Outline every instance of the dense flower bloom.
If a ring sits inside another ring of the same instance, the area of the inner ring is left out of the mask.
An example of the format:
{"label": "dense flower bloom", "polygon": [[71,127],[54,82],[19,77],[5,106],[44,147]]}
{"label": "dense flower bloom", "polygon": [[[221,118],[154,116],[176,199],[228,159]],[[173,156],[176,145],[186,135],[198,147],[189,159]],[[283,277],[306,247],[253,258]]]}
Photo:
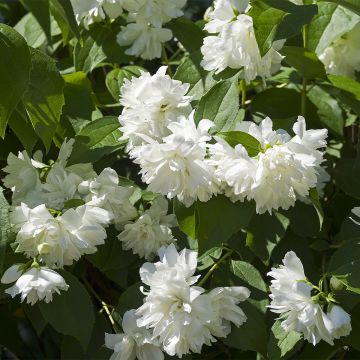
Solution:
{"label": "dense flower bloom", "polygon": [[167,215],[168,209],[168,205],[167,200],[163,197],[159,195],[154,201],[150,208],[146,210],[135,222],[125,225],[124,230],[119,234],[118,239],[122,242],[124,250],[132,250],[134,254],[136,254],[149,260],[153,258],[161,247],[176,241],[173,236],[171,231],[171,227],[175,226],[176,222],[175,216],[172,214]]}
{"label": "dense flower bloom", "polygon": [[205,27],[208,32],[215,34],[204,38],[204,44],[201,49],[201,51],[204,57],[200,65],[206,70],[218,73],[224,70],[228,67],[235,69],[243,68],[242,76],[248,83],[258,76],[263,77],[268,77],[280,69],[281,62],[283,57],[277,52],[283,45],[284,41],[275,41],[273,45],[265,55],[261,56],[259,48],[257,43],[253,26],[253,19],[249,16],[242,13],[248,9],[248,1],[234,0],[232,2],[220,0],[214,2],[214,10],[207,13],[210,21]]}
{"label": "dense flower bloom", "polygon": [[244,301],[249,295],[248,289],[240,287],[226,288],[217,288],[206,294],[203,288],[196,286],[191,286],[196,282],[198,277],[193,276],[196,268],[197,258],[197,253],[185,249],[179,254],[172,243],[168,248],[163,248],[159,251],[160,261],[154,264],[148,263],[144,264],[140,270],[140,275],[143,283],[149,286],[149,290],[141,289],[146,296],[143,304],[136,312],[139,317],[137,321],[138,326],[143,326],[153,329],[153,336],[158,338],[166,353],[172,356],[176,355],[180,357],[191,352],[200,353],[203,345],[209,345],[216,340],[215,336],[224,338],[230,331],[230,321],[239,326],[246,320],[246,316],[237,305],[240,301]]}
{"label": "dense flower bloom", "polygon": [[261,149],[256,157],[250,157],[244,147],[239,144],[233,148],[218,137],[216,145],[210,145],[210,164],[216,167],[215,174],[222,185],[226,195],[234,201],[246,198],[255,200],[258,213],[271,212],[280,208],[287,209],[295,204],[296,199],[303,199],[307,197],[310,189],[326,181],[326,172],[320,167],[323,160],[323,151],[318,150],[326,145],[327,130],[306,130],[306,125],[303,117],[299,117],[293,128],[295,136],[291,138],[289,134],[283,130],[274,131],[272,121],[268,118],[264,119],[259,125],[245,121],[237,125],[236,130],[248,133],[259,141]]}
{"label": "dense flower bloom", "polygon": [[189,115],[191,110],[190,102],[191,97],[185,95],[189,88],[189,84],[184,84],[179,81],[171,79],[166,73],[167,67],[163,66],[152,76],[146,72],[142,72],[139,78],[133,77],[130,81],[126,79],[121,89],[120,103],[125,107],[119,118],[121,126],[120,130],[124,133],[121,139],[128,139],[128,150],[133,148],[136,145],[140,145],[146,142],[148,138],[160,141],[165,136],[171,134],[166,125],[177,120],[178,115]]}
{"label": "dense flower bloom", "polygon": [[87,205],[103,208],[113,214],[113,218],[116,228],[120,229],[131,220],[137,217],[138,213],[136,208],[131,203],[129,199],[133,192],[133,188],[129,187],[124,187],[119,185],[119,177],[115,170],[106,167],[96,178],[91,178],[80,183],[78,187],[78,191],[83,197]]}
{"label": "dense flower bloom", "polygon": [[355,78],[355,72],[360,70],[360,22],[349,32],[337,39],[320,54],[319,55],[319,59],[324,63],[327,72],[331,74],[349,76],[347,77]]}
{"label": "dense flower bloom", "polygon": [[110,349],[114,350],[114,352],[110,358],[110,360],[132,360],[136,359],[143,360],[163,360],[164,356],[157,341],[153,339],[150,331],[143,327],[138,327],[136,322],[138,317],[135,313],[135,310],[131,310],[124,313],[122,324],[123,333],[119,334],[105,334],[105,345]]}
{"label": "dense flower bloom", "polygon": [[271,292],[270,298],[272,299],[270,306],[271,311],[275,313],[281,314],[282,326],[286,331],[295,331],[303,333],[306,340],[315,345],[322,339],[332,345],[334,338],[338,338],[341,336],[348,335],[351,329],[350,321],[350,317],[344,310],[337,306],[332,308],[327,314],[323,311],[321,305],[312,299],[312,294],[313,286],[307,281],[302,264],[300,260],[292,250],[286,254],[283,260],[283,264],[278,268],[272,268],[268,275],[273,278],[270,288]]}
{"label": "dense flower bloom", "polygon": [[212,168],[205,159],[206,155],[206,142],[212,138],[207,132],[214,124],[210,121],[205,119],[200,121],[196,128],[192,112],[188,119],[183,116],[179,117],[177,122],[169,123],[168,128],[172,134],[163,139],[163,143],[154,142],[134,148],[130,153],[135,163],[139,164],[141,168],[142,180],[149,185],[149,190],[161,193],[169,198],[176,197],[188,207],[197,199],[201,201],[208,201],[217,190],[217,187]]}
{"label": "dense flower bloom", "polygon": [[51,266],[56,266],[71,265],[74,260],[78,260],[83,254],[88,254],[96,252],[96,246],[103,244],[106,237],[106,232],[104,228],[111,220],[111,215],[105,210],[91,206],[81,206],[75,209],[70,209],[60,216],[54,217],[43,204],[32,209],[22,202],[21,206],[16,207],[11,214],[11,222],[14,230],[18,231],[16,238],[17,252],[24,252],[26,256],[33,257],[38,256],[40,260]]}
{"label": "dense flower bloom", "polygon": [[22,264],[16,264],[7,269],[1,279],[2,283],[7,284],[15,282],[13,286],[4,291],[13,297],[19,294],[21,297],[21,303],[27,298],[27,303],[34,305],[37,301],[42,300],[48,303],[48,302],[52,301],[53,293],[60,294],[60,290],[66,291],[69,287],[62,276],[53,270],[43,267],[34,266],[24,272],[20,269]]}
{"label": "dense flower bloom", "polygon": [[162,44],[172,39],[172,31],[169,29],[159,27],[155,27],[145,22],[141,21],[139,22],[127,24],[118,35],[117,38],[119,44],[124,46],[131,45],[125,52],[126,54],[140,57],[147,60],[150,60],[161,57]]}

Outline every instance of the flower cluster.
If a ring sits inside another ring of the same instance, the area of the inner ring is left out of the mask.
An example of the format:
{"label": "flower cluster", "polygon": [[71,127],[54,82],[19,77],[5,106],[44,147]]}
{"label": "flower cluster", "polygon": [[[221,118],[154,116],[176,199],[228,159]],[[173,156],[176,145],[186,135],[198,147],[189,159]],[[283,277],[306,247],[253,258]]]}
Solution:
{"label": "flower cluster", "polygon": [[355,78],[355,72],[360,70],[360,22],[349,32],[344,34],[333,42],[319,54],[319,58],[324,64],[327,72],[331,74],[347,76],[351,78]]}
{"label": "flower cluster", "polygon": [[186,5],[186,0],[138,0],[134,1],[126,1],[124,8],[129,12],[127,18],[127,24],[118,35],[117,39],[120,45],[132,45],[126,50],[126,54],[130,55],[139,56],[144,59],[150,60],[156,58],[161,57],[162,45],[163,43],[172,39],[173,35],[171,30],[163,27],[169,21],[182,15],[182,8]]}
{"label": "flower cluster", "polygon": [[250,7],[248,0],[215,0],[213,7],[207,13],[207,18],[209,21],[205,26],[205,30],[212,35],[205,37],[201,51],[204,57],[200,65],[207,71],[214,71],[218,73],[229,67],[233,69],[243,69],[241,76],[244,78],[247,83],[259,76],[263,78],[269,77],[280,69],[281,62],[283,57],[278,52],[285,42],[281,40],[275,41],[272,46],[264,56],[261,55],[255,35],[252,17],[246,14]]}
{"label": "flower cluster", "polygon": [[[174,215],[167,215],[168,203],[163,197],[156,197],[150,208],[140,213],[130,201],[134,188],[119,185],[119,178],[115,170],[106,167],[98,176],[90,164],[77,164],[68,166],[68,160],[72,152],[74,140],[63,142],[57,160],[49,165],[42,162],[42,153],[35,153],[32,160],[25,151],[16,156],[11,153],[8,158],[8,165],[2,170],[7,174],[3,183],[13,191],[10,218],[12,229],[16,234],[15,244],[16,251],[36,260],[15,268],[18,278],[6,275],[2,280],[8,284],[10,278],[17,283],[8,291],[14,296],[17,292],[22,294],[22,299],[27,298],[32,304],[38,299],[51,300],[51,294],[58,289],[66,290],[68,288],[57,277],[63,278],[53,270],[71,264],[85,254],[95,253],[98,246],[104,243],[107,236],[106,227],[113,224],[120,233],[118,238],[123,244],[124,249],[132,249],[135,254],[151,259],[163,245],[167,245],[175,241],[169,228],[176,224]],[[10,274],[14,273],[14,268],[10,268]]]}
{"label": "flower cluster", "polygon": [[[153,358],[158,359],[163,359],[156,349],[161,349],[169,355],[181,357],[191,352],[200,353],[203,345],[209,345],[216,341],[216,337],[225,337],[230,333],[231,323],[240,326],[246,321],[246,316],[238,305],[249,297],[250,291],[244,287],[234,287],[216,288],[207,293],[201,286],[194,286],[200,276],[194,276],[197,264],[197,253],[186,249],[178,253],[176,247],[172,244],[166,248],[161,248],[159,252],[160,261],[155,263],[145,263],[140,269],[140,275],[142,282],[150,288],[148,289],[141,288],[145,296],[144,303],[140,308],[125,314],[123,325],[124,334],[114,335],[106,335],[107,346],[118,352],[142,354],[139,359]],[[123,358],[130,359],[130,355]],[[127,325],[131,321],[132,326]]]}
{"label": "flower cluster", "polygon": [[130,156],[141,168],[142,180],[149,185],[149,190],[163,194],[170,198],[178,197],[179,200],[189,206],[196,200],[207,201],[217,190],[216,180],[213,175],[213,170],[206,160],[207,152],[207,143],[211,138],[208,131],[214,124],[208,120],[202,120],[196,125],[190,103],[191,97],[185,95],[189,88],[189,84],[183,84],[179,81],[173,80],[166,74],[166,67],[161,67],[155,75],[151,76],[146,73],[142,73],[141,77],[126,81],[121,90],[121,97],[120,101],[124,108],[119,118],[123,135],[122,139],[128,139],[128,148]]}
{"label": "flower cluster", "polygon": [[[281,325],[286,332],[293,331],[303,333],[305,339],[315,346],[321,339],[332,345],[334,344],[334,339],[349,335],[351,330],[350,315],[337,305],[332,295],[322,291],[322,289],[311,284],[307,279],[304,273],[303,265],[294,252],[290,251],[284,256],[283,263],[279,268],[272,268],[268,275],[273,278],[270,288],[271,292],[270,298],[272,299],[270,306],[271,311],[280,315]],[[318,294],[312,296],[312,290],[317,290]]]}
{"label": "flower cluster", "polygon": [[328,176],[322,166],[324,152],[318,149],[326,147],[327,130],[306,130],[305,118],[299,116],[293,127],[296,136],[292,137],[284,130],[273,130],[273,124],[270,118],[266,118],[258,125],[251,122],[245,121],[237,125],[235,130],[249,134],[257,140],[260,147],[259,152],[255,157],[251,157],[243,145],[239,144],[233,148],[220,137],[216,137],[217,143],[209,146],[210,154],[210,164],[216,167],[215,174],[226,194],[233,201],[246,199],[255,200],[257,213],[271,212],[280,208],[287,209],[295,204],[296,199],[305,199],[309,194],[309,190],[318,186],[320,190]]}

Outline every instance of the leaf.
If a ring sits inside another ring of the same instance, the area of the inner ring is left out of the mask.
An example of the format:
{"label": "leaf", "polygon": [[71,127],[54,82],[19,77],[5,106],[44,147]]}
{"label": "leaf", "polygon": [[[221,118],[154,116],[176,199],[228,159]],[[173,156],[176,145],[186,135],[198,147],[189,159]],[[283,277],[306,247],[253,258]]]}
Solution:
{"label": "leaf", "polygon": [[36,48],[38,48],[43,45],[46,40],[46,37],[44,32],[34,17],[32,13],[28,13],[13,27],[19,34],[23,36],[29,46]]}
{"label": "leaf", "polygon": [[355,80],[352,79],[344,76],[334,75],[329,75],[329,79],[332,84],[336,87],[340,89],[344,90],[353,94],[357,100],[360,100],[360,83]]}
{"label": "leaf", "polygon": [[223,249],[222,247],[215,247],[211,249],[210,249],[203,254],[198,258],[198,264],[197,268],[200,272],[201,271],[208,268],[216,263],[216,261],[220,259]]}
{"label": "leaf", "polygon": [[316,188],[312,188],[309,192],[309,197],[317,213],[319,219],[320,231],[322,228],[324,217],[324,212],[322,208],[322,206],[320,202],[319,195]]}
{"label": "leaf", "polygon": [[187,207],[183,204],[177,199],[175,197],[173,204],[173,211],[176,216],[177,220],[180,230],[191,238],[196,240],[196,206],[194,205]]}
{"label": "leaf", "polygon": [[276,320],[271,328],[270,337],[268,345],[268,358],[274,360],[280,359],[290,352],[295,350],[297,346],[302,344],[302,334],[294,331],[285,331],[281,325],[281,321]]}
{"label": "leaf", "polygon": [[197,237],[199,245],[199,252],[200,254],[213,247],[227,242],[230,237],[248,225],[249,222],[255,211],[255,206],[253,202],[240,202],[232,203],[227,197],[220,195],[215,197],[214,197],[205,203],[201,202],[196,202],[196,207],[198,215],[197,233]]}
{"label": "leaf", "polygon": [[85,204],[85,201],[81,199],[69,199],[71,200],[67,200],[64,204],[64,209],[76,208]]}
{"label": "leaf", "polygon": [[200,50],[198,50],[191,54],[182,61],[178,67],[174,76],[174,79],[190,84],[190,89],[187,95],[192,96],[192,100],[198,100],[212,87],[216,84],[216,80],[214,80],[212,72],[208,72],[203,69],[200,64],[202,57]]}
{"label": "leaf", "polygon": [[247,133],[240,131],[231,131],[227,132],[221,132],[217,134],[216,135],[222,138],[230,145],[235,148],[235,146],[239,144],[243,145],[245,149],[246,149],[250,157],[254,157],[258,155],[258,154],[261,150],[261,145],[259,141],[254,137]]}
{"label": "leaf", "polygon": [[288,64],[292,66],[304,77],[308,79],[313,79],[317,78],[325,80],[327,79],[327,77],[323,63],[318,59],[316,54],[305,49],[301,47],[290,46],[286,46],[282,48],[281,53],[285,56],[285,60]]}
{"label": "leaf", "polygon": [[183,17],[171,20],[166,26],[172,30],[174,35],[186,50],[190,53],[198,50],[202,45],[204,36],[205,36],[204,32],[193,22]]}
{"label": "leaf", "polygon": [[309,23],[317,12],[317,5],[305,5],[301,6],[279,0],[265,0],[263,1],[257,0],[252,3],[252,8],[249,13],[253,18],[255,34],[261,55],[264,56],[271,47],[273,42],[277,40],[290,38],[300,33],[303,26]]}
{"label": "leaf", "polygon": [[120,94],[120,90],[123,84],[125,79],[129,79],[129,80],[133,77],[139,77],[141,73],[139,72],[142,70],[146,71],[145,69],[139,66],[133,65],[128,65],[130,66],[125,66],[121,68],[117,68],[110,71],[106,76],[105,83],[106,81],[106,87],[117,102],[119,101]]}
{"label": "leaf", "polygon": [[317,112],[322,123],[336,134],[341,136],[343,135],[344,121],[343,112],[340,106],[339,107],[339,102],[335,99],[319,86],[314,86],[308,91],[307,95],[311,102],[316,106],[318,110]]}
{"label": "leaf", "polygon": [[43,30],[50,45],[52,42],[51,28],[50,13],[49,4],[49,0],[20,0],[21,2],[28,11],[32,13]]}
{"label": "leaf", "polygon": [[213,131],[220,131],[225,130],[232,125],[233,118],[235,118],[239,108],[239,96],[237,82],[237,76],[233,79],[225,80],[218,83],[209,90],[199,101],[197,110],[195,113],[195,122],[197,123],[202,119],[210,119],[215,123],[216,127]]}
{"label": "leaf", "polygon": [[40,51],[35,49],[30,49],[32,66],[30,77],[30,84],[23,96],[23,102],[32,124],[35,131],[44,144],[48,151],[59,123],[64,103],[64,96],[63,92],[64,82],[58,71],[54,60]]}
{"label": "leaf", "polygon": [[233,325],[231,332],[223,341],[226,345],[245,351],[254,351],[259,353],[266,357],[267,350],[267,346],[268,338],[264,315],[259,312],[254,306],[249,303],[245,302],[240,304],[240,306],[244,312],[247,317],[247,321],[238,328]]}
{"label": "leaf", "polygon": [[10,228],[11,230],[10,224],[9,213],[10,207],[8,203],[3,194],[3,189],[0,185],[0,221],[1,225],[0,234],[0,274],[4,273],[3,272],[4,265],[5,259],[6,249],[10,239]]}
{"label": "leaf", "polygon": [[61,271],[61,274],[70,288],[66,291],[62,291],[61,294],[54,294],[52,301],[48,303],[42,302],[39,303],[39,308],[43,316],[54,328],[57,331],[61,334],[73,336],[80,342],[84,350],[86,350],[90,340],[95,320],[94,310],[92,302],[88,293],[78,279],[70,273]]}
{"label": "leaf", "polygon": [[119,129],[119,125],[118,118],[114,116],[106,116],[93,121],[84,126],[79,132],[75,139],[74,149],[70,158],[70,164],[89,162],[95,162],[104,156],[110,154],[119,149],[124,145],[118,140],[122,134]]}
{"label": "leaf", "polygon": [[318,2],[318,13],[311,22],[308,27],[308,50],[314,51],[318,54],[321,54],[324,50],[327,47],[336,39],[353,28],[360,20],[359,16],[347,10],[341,6],[327,2]]}
{"label": "leaf", "polygon": [[51,9],[61,29],[63,34],[63,38],[67,39],[68,35],[66,34],[69,29],[76,38],[80,40],[80,34],[78,26],[72,6],[71,1],[69,0],[50,0]]}
{"label": "leaf", "polygon": [[356,287],[352,287],[348,282],[348,275],[332,275],[342,284],[343,284],[348,291],[355,293],[360,295],[360,288]]}
{"label": "leaf", "polygon": [[[269,260],[272,252],[285,234],[290,222],[288,218],[281,214],[277,213],[271,215],[267,214],[257,215],[253,216],[247,230],[247,244],[254,253],[258,257],[266,264]],[[249,237],[251,237],[251,242],[249,242]]]}
{"label": "leaf", "polygon": [[116,311],[122,316],[126,311],[140,307],[143,303],[143,300],[144,296],[141,292],[140,289],[141,283],[137,282],[126,289],[120,296],[119,301],[116,307]]}
{"label": "leaf", "polygon": [[87,124],[91,121],[93,111],[95,110],[95,105],[93,99],[91,84],[85,73],[81,71],[69,74],[63,76],[65,83],[64,92],[65,100],[65,104],[62,110],[62,118],[70,122],[76,134]]}
{"label": "leaf", "polygon": [[318,0],[321,1],[327,1],[335,3],[340,5],[350,10],[359,15],[360,15],[360,5],[358,1],[359,0]]}
{"label": "leaf", "polygon": [[29,49],[23,37],[10,27],[0,23],[0,80],[0,137],[4,138],[7,124],[9,119],[19,100],[28,87],[30,70],[31,66],[30,55]]}
{"label": "leaf", "polygon": [[336,167],[334,173],[334,178],[336,183],[339,188],[347,194],[357,199],[360,199],[360,188],[359,184],[360,174],[360,168],[356,167],[356,162],[352,159],[346,158],[342,158],[337,162]]}
{"label": "leaf", "polygon": [[40,336],[43,331],[45,328],[48,322],[47,321],[42,315],[40,311],[38,306],[32,306],[28,304],[23,304],[22,307],[27,317],[30,321],[38,336]]}

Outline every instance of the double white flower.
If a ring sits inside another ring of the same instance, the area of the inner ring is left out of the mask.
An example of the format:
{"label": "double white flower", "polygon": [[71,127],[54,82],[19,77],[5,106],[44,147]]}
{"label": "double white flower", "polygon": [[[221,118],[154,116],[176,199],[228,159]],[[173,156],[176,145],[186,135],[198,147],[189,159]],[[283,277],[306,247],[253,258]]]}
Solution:
{"label": "double white flower", "polygon": [[334,344],[334,340],[349,334],[351,330],[350,315],[343,310],[340,306],[330,303],[325,314],[321,305],[312,294],[313,286],[307,281],[302,264],[300,260],[292,250],[286,254],[283,260],[283,264],[278,268],[272,268],[268,275],[273,278],[270,288],[271,292],[270,298],[272,299],[270,306],[271,311],[281,315],[280,319],[284,319],[281,324],[285,331],[295,331],[303,333],[305,339],[315,346],[321,339],[332,345]]}
{"label": "double white flower", "polygon": [[215,35],[208,36],[204,38],[204,44],[201,49],[201,51],[204,57],[201,63],[202,67],[206,70],[218,73],[224,70],[228,67],[235,69],[243,68],[242,76],[247,83],[254,79],[258,76],[263,77],[269,77],[274,73],[280,69],[281,62],[283,57],[277,52],[283,45],[284,41],[275,41],[272,46],[266,54],[262,57],[259,49],[255,35],[252,18],[244,13],[250,8],[248,0],[214,0],[214,9],[207,12],[207,17],[210,21],[205,26],[205,30]]}
{"label": "double white flower", "polygon": [[171,133],[167,127],[172,122],[176,121],[177,117],[181,115],[189,115],[191,111],[191,97],[186,95],[190,85],[181,83],[180,81],[174,80],[166,74],[167,67],[162,65],[152,77],[149,72],[142,72],[139,78],[134,77],[130,80],[126,79],[121,89],[120,103],[125,107],[118,119],[122,126],[120,129],[123,133],[122,139],[129,139],[127,150],[131,150],[134,146],[141,145],[147,142],[151,139],[158,141]]}
{"label": "double white flower", "polygon": [[133,253],[150,260],[157,254],[160,248],[176,241],[170,229],[176,225],[176,217],[172,214],[167,215],[168,209],[168,202],[164,197],[158,196],[153,202],[150,208],[144,211],[144,212],[135,222],[124,225],[124,230],[119,234],[118,239],[122,242],[124,251],[132,249]]}
{"label": "double white flower", "polygon": [[318,150],[326,146],[327,130],[307,130],[304,117],[299,117],[293,128],[295,136],[291,137],[285,130],[274,131],[272,121],[268,118],[264,119],[259,125],[245,121],[237,125],[235,130],[245,132],[258,140],[261,148],[257,156],[251,158],[244,147],[240,144],[233,148],[220,138],[216,137],[217,143],[209,146],[210,150],[210,164],[216,167],[215,175],[222,184],[225,194],[233,200],[255,199],[257,213],[271,212],[280,208],[287,209],[295,204],[296,199],[303,199],[307,197],[310,189],[320,185],[327,179],[327,173],[320,167],[323,160],[323,151]]}
{"label": "double white flower", "polygon": [[34,266],[23,272],[22,268],[25,264],[15,264],[5,271],[1,279],[1,283],[8,284],[15,282],[13,286],[4,291],[12,297],[14,297],[19,294],[22,302],[26,299],[29,304],[34,305],[38,300],[43,300],[47,303],[51,301],[54,293],[60,294],[60,290],[66,291],[69,287],[62,276],[53,270],[45,267]]}
{"label": "double white flower", "polygon": [[160,261],[156,263],[146,263],[140,268],[140,275],[143,283],[149,286],[149,290],[142,289],[146,296],[143,304],[136,312],[139,317],[137,321],[138,326],[152,329],[154,338],[158,337],[160,343],[167,354],[181,357],[190,352],[200,353],[203,345],[209,345],[217,339],[214,337],[226,337],[230,331],[230,321],[239,326],[246,321],[246,316],[237,305],[248,298],[250,294],[249,290],[243,287],[217,288],[206,294],[203,288],[194,285],[199,277],[194,275],[197,264],[197,253],[186,249],[178,253],[173,244],[159,251]]}

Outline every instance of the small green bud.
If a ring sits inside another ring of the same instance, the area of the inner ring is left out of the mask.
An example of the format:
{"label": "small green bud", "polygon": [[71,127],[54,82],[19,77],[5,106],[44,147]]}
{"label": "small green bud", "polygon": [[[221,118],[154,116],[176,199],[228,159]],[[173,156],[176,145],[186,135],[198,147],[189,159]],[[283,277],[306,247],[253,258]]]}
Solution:
{"label": "small green bud", "polygon": [[344,284],[338,279],[334,276],[332,276],[330,280],[330,286],[333,291],[340,291],[344,288]]}

